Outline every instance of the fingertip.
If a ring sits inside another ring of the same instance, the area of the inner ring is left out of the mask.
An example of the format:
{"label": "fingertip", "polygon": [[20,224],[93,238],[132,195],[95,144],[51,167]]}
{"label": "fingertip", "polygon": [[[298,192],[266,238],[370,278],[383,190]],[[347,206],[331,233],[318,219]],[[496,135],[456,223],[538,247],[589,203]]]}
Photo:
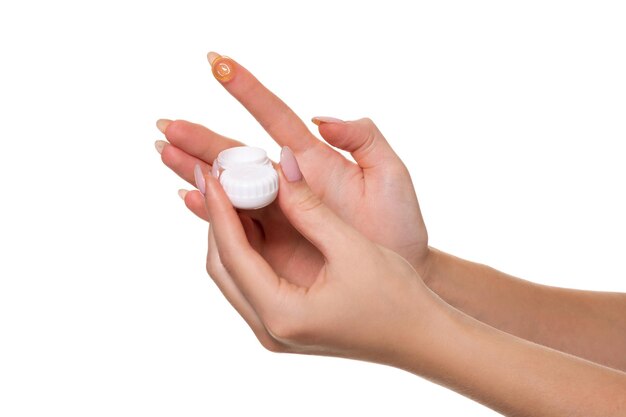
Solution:
{"label": "fingertip", "polygon": [[205,191],[204,195],[207,208],[209,212],[217,210],[219,208],[228,208],[234,211],[232,204],[221,187],[221,185],[215,177],[209,173],[204,175]]}
{"label": "fingertip", "polygon": [[166,146],[168,143],[165,141],[161,140],[157,140],[154,144],[156,151],[160,154],[162,154],[163,150]]}
{"label": "fingertip", "polygon": [[216,180],[214,176],[210,173],[205,173],[204,175],[203,173],[205,185],[205,195],[208,200],[208,195],[211,194],[215,193],[215,182]]}
{"label": "fingertip", "polygon": [[218,54],[214,53],[209,53],[207,57],[211,65],[212,73],[215,78],[220,82],[224,84],[230,82],[235,76],[237,71],[236,70],[237,65],[233,59],[226,56],[222,56]]}
{"label": "fingertip", "polygon": [[324,140],[328,143],[334,146],[335,138],[343,135],[346,129],[350,127],[351,123],[350,121],[346,121],[330,117],[314,117],[312,120],[314,124],[318,126],[318,131]]}
{"label": "fingertip", "polygon": [[345,123],[345,121],[344,120],[333,117],[323,116],[316,116],[311,119],[311,120],[315,125],[319,126],[325,124],[338,124]]}
{"label": "fingertip", "polygon": [[277,200],[282,207],[286,196],[289,192],[290,186],[289,182],[285,176],[282,165],[279,164],[276,170],[278,174],[279,180],[279,185],[277,197]]}
{"label": "fingertip", "polygon": [[384,166],[385,163],[397,157],[384,137],[373,121],[369,117],[341,123],[324,123],[320,124],[319,129],[320,134],[327,143],[335,147],[345,151],[350,152],[356,163],[363,169]]}
{"label": "fingertip", "polygon": [[188,126],[190,122],[180,119],[175,119],[177,120],[172,120],[168,122],[167,129],[163,131],[163,132],[168,140],[177,139],[184,136],[188,135]]}
{"label": "fingertip", "polygon": [[207,53],[207,59],[210,65],[212,65],[215,60],[221,56],[220,54],[212,51],[211,51]]}
{"label": "fingertip", "polygon": [[214,185],[212,181],[214,178],[209,174],[204,174],[205,191],[203,194],[207,208],[208,209],[210,210],[211,200],[212,202],[214,191]]}
{"label": "fingertip", "polygon": [[280,208],[287,216],[302,205],[302,201],[307,201],[303,204],[315,203],[314,202],[319,199],[310,188],[306,180],[303,176],[297,181],[290,181],[286,173],[283,165],[281,164],[277,170],[279,178],[279,188],[277,197],[277,201]]}
{"label": "fingertip", "polygon": [[281,151],[280,159],[280,163],[281,169],[286,179],[290,182],[294,182],[301,181],[303,178],[298,162],[292,150],[288,146],[284,146]]}
{"label": "fingertip", "polygon": [[180,150],[170,143],[166,142],[161,149],[159,153],[161,159],[163,163],[167,166],[171,168],[177,166],[180,161],[180,156],[179,154]]}
{"label": "fingertip", "polygon": [[280,196],[290,192],[300,182],[304,183],[305,181],[304,177],[301,177],[300,181],[294,182],[289,180],[285,172],[285,168],[282,162],[279,165],[278,163],[276,169],[279,179],[278,196],[280,199]]}
{"label": "fingertip", "polygon": [[205,200],[203,195],[197,190],[187,190],[181,189],[178,193],[185,205],[193,214],[202,219],[208,222],[209,220],[208,212],[205,204]]}
{"label": "fingertip", "polygon": [[342,145],[340,138],[346,135],[349,130],[351,126],[351,122],[346,121],[339,123],[323,123],[316,124],[318,127],[318,131],[323,139],[329,144],[338,148],[343,149]]}
{"label": "fingertip", "polygon": [[159,131],[164,134],[165,134],[166,131],[168,127],[172,122],[172,120],[168,119],[158,119],[156,122],[156,126]]}

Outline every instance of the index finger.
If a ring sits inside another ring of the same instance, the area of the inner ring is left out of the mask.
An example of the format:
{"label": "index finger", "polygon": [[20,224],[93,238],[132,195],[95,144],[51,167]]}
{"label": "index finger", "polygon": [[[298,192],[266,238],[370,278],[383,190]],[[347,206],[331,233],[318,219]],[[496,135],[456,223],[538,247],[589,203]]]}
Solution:
{"label": "index finger", "polygon": [[239,101],[255,118],[274,140],[281,146],[288,146],[296,153],[303,152],[318,142],[300,118],[285,103],[262,84],[246,69],[231,58],[220,55],[214,52],[209,52],[207,57],[212,67],[213,74],[229,93]]}

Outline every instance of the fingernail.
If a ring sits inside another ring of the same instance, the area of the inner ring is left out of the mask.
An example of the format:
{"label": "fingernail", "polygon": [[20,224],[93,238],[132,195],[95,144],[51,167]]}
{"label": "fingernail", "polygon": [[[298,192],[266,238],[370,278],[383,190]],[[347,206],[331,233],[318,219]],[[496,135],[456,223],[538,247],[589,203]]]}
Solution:
{"label": "fingernail", "polygon": [[302,174],[294,154],[289,147],[286,146],[282,148],[280,162],[281,167],[284,174],[286,178],[289,182],[293,182],[298,181],[302,179]]}
{"label": "fingernail", "polygon": [[318,116],[312,118],[312,122],[316,125],[318,126],[322,123],[344,123],[344,121],[340,119],[332,117]]}
{"label": "fingernail", "polygon": [[178,196],[184,201],[186,195],[188,191],[184,189],[179,189],[178,192]]}
{"label": "fingernail", "polygon": [[212,168],[211,173],[214,178],[219,178],[219,167],[218,169],[217,159],[215,159],[212,165]]}
{"label": "fingernail", "polygon": [[214,52],[208,52],[207,58],[211,64],[212,72],[215,78],[222,83],[226,83],[230,81],[234,78],[235,74],[235,70],[236,64],[232,59],[225,56],[222,56]]}
{"label": "fingernail", "polygon": [[196,164],[194,170],[194,174],[196,186],[201,193],[205,195],[205,180],[200,165]]}
{"label": "fingernail", "polygon": [[221,55],[215,52],[212,52],[212,51],[207,54],[207,58],[210,64],[211,65],[212,65],[215,59],[220,57]]}
{"label": "fingernail", "polygon": [[167,142],[161,140],[157,140],[154,145],[158,153],[161,154],[164,148],[167,144]]}
{"label": "fingernail", "polygon": [[173,120],[165,119],[158,119],[156,123],[157,128],[163,133],[165,133],[166,130],[169,125],[172,121]]}

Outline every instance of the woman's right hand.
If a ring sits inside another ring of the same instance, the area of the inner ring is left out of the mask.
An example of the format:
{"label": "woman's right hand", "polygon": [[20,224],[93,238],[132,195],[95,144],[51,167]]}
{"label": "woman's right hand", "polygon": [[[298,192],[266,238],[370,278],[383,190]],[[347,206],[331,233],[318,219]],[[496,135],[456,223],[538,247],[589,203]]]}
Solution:
{"label": "woman's right hand", "polygon": [[626,374],[612,369],[523,340],[474,320],[446,304],[426,287],[412,267],[401,256],[370,241],[336,215],[316,196],[297,172],[297,165],[287,151],[282,153],[278,202],[287,219],[321,254],[323,261],[310,285],[298,285],[296,277],[279,275],[252,246],[238,215],[215,178],[206,177],[206,203],[212,230],[207,266],[225,295],[249,323],[265,347],[273,351],[337,356],[370,361],[398,367],[441,384],[507,415],[558,416],[623,416],[626,409]]}
{"label": "woman's right hand", "polygon": [[[247,69],[230,59],[226,59],[232,78],[221,84],[252,114],[279,145],[288,146],[293,150],[314,193],[341,218],[369,239],[402,255],[421,274],[425,271],[429,258],[428,236],[410,176],[407,169],[371,120],[367,119],[346,122],[330,118],[314,118],[320,134],[331,146],[326,145],[315,137],[296,114],[282,101],[266,88]],[[157,143],[163,162],[180,176],[195,186],[193,169],[197,163],[207,172],[220,151],[243,143],[218,134],[202,126],[181,120],[174,121],[162,120],[157,124],[168,140]],[[201,218],[207,218],[203,200],[197,193],[188,193],[185,198],[186,205]],[[333,146],[351,153],[356,163],[350,161],[341,155]],[[220,55],[209,53],[209,61],[214,64]],[[255,219],[263,226],[263,218]]]}
{"label": "woman's right hand", "polygon": [[[307,241],[322,260],[315,271],[302,271],[292,267],[285,275],[275,268],[272,261],[264,258],[255,247],[254,238],[231,204],[217,180],[210,175],[205,177],[205,202],[211,226],[207,269],[225,296],[248,323],[264,346],[273,351],[340,356],[400,366],[398,351],[419,333],[430,322],[427,318],[435,314],[442,303],[428,290],[410,264],[399,255],[370,241],[330,210],[309,187],[300,172],[292,153],[287,148],[282,153],[278,207],[297,231],[286,245],[296,247]],[[305,274],[313,275],[313,279],[302,279]]]}

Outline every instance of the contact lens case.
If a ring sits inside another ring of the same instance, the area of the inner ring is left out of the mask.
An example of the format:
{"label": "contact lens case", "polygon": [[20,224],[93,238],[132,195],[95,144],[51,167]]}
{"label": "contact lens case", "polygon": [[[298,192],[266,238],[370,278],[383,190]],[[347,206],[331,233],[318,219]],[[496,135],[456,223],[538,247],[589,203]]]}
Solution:
{"label": "contact lens case", "polygon": [[263,149],[252,147],[242,146],[227,149],[219,153],[213,165],[212,173],[219,181],[234,207],[241,209],[257,209],[267,206],[275,200],[278,192],[278,175],[267,155]]}

